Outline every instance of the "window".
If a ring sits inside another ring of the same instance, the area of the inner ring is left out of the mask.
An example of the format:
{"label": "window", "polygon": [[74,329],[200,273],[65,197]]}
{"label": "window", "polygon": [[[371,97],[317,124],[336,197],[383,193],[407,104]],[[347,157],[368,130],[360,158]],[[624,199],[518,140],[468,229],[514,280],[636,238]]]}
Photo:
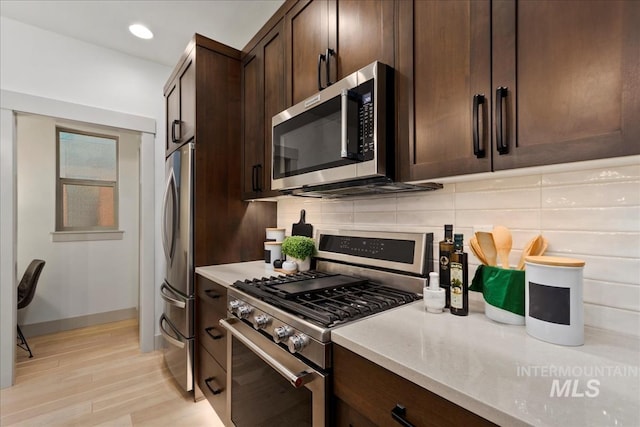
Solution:
{"label": "window", "polygon": [[118,138],[114,136],[102,135],[61,128],[56,128],[57,144],[56,227],[56,231],[81,231],[116,230],[118,226]]}

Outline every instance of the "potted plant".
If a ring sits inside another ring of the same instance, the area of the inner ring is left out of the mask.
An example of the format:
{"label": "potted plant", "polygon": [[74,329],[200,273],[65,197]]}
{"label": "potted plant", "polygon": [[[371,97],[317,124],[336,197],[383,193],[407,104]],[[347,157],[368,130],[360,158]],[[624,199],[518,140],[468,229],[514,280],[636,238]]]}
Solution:
{"label": "potted plant", "polygon": [[299,271],[307,271],[310,267],[310,257],[316,254],[315,241],[311,238],[303,236],[291,236],[285,238],[282,245],[282,253],[287,255],[287,259],[295,261],[297,263]]}

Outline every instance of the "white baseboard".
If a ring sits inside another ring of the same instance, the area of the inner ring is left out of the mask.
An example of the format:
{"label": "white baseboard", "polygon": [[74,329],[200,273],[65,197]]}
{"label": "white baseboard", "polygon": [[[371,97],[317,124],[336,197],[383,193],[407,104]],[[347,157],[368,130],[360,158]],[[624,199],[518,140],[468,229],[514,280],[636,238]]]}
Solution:
{"label": "white baseboard", "polygon": [[81,316],[44,322],[25,325],[20,325],[21,330],[27,338],[42,335],[80,328],[134,318],[138,318],[138,310],[135,306],[131,308],[118,310],[107,312]]}

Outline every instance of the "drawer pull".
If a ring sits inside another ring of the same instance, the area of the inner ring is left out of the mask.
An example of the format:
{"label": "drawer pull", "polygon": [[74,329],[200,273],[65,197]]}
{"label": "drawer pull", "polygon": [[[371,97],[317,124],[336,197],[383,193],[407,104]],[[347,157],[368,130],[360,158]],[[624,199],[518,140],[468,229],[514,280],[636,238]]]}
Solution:
{"label": "drawer pull", "polygon": [[403,405],[399,404],[395,404],[397,405],[392,409],[391,414],[392,418],[397,422],[403,426],[408,427],[415,427],[410,422],[405,419],[406,413],[406,409]]}
{"label": "drawer pull", "polygon": [[[205,331],[212,339],[217,340],[223,338],[224,335],[219,332],[218,331],[215,327],[207,327],[209,328],[205,328]],[[217,331],[214,333],[212,333],[212,331]]]}
{"label": "drawer pull", "polygon": [[215,377],[210,377],[204,380],[205,384],[214,395],[216,395],[220,394],[223,390],[215,381]]}
{"label": "drawer pull", "polygon": [[506,99],[508,95],[508,88],[504,87],[498,87],[496,90],[496,142],[497,150],[500,155],[508,154],[509,150],[509,147],[507,139],[507,129],[508,125],[506,115]]}
{"label": "drawer pull", "polygon": [[217,299],[221,297],[221,294],[214,291],[215,290],[209,289],[207,290],[205,290],[206,295],[211,298],[213,299]]}

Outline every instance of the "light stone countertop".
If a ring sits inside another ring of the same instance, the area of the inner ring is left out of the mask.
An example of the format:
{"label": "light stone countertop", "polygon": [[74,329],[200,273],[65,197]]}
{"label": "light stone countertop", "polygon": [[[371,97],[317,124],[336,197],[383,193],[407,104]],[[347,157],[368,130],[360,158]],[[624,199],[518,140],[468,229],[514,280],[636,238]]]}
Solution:
{"label": "light stone countertop", "polygon": [[[470,292],[470,315],[466,317],[454,316],[447,312],[440,314],[427,313],[421,300],[332,330],[334,342],[427,389],[467,409],[500,425],[581,426],[640,426],[640,340],[631,336],[585,327],[585,345],[577,347],[560,346],[541,341],[528,335],[524,326],[500,324],[489,319],[483,314],[483,302],[480,293]],[[196,268],[196,273],[227,287],[237,280],[279,274],[265,268],[263,260]]]}
{"label": "light stone countertop", "polygon": [[249,279],[281,275],[281,274],[265,267],[265,262],[262,260],[258,261],[253,261],[218,265],[202,267],[197,267],[195,270],[196,273],[217,283],[226,287],[230,287],[235,281]]}
{"label": "light stone countertop", "polygon": [[640,426],[640,341],[635,337],[585,327],[585,344],[576,348],[546,343],[528,335],[524,326],[501,324],[488,319],[483,313],[484,305],[480,293],[470,292],[470,315],[466,317],[455,316],[447,312],[439,314],[426,313],[423,300],[332,330],[332,341],[457,404],[500,425],[581,426]]}

